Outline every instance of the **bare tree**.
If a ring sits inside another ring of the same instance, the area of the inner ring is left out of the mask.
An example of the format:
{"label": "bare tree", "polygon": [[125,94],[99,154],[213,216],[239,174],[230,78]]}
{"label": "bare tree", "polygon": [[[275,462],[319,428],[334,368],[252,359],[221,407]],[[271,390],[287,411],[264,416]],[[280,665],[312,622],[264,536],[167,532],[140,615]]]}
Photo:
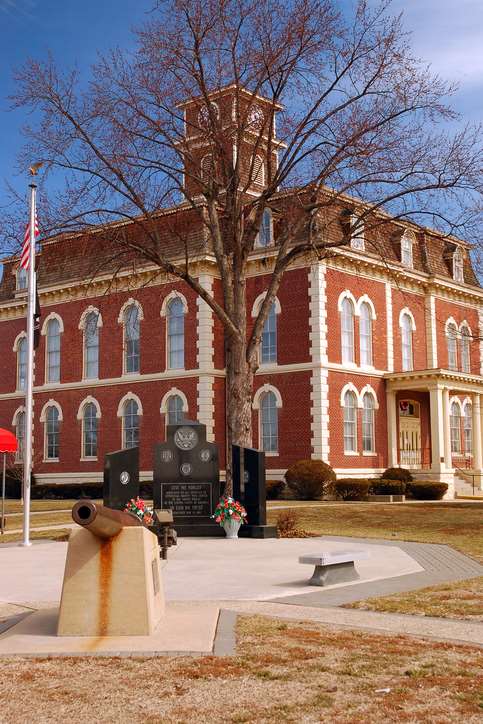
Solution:
{"label": "bare tree", "polygon": [[[52,234],[101,228],[110,256],[123,264],[137,260],[183,281],[208,303],[224,328],[227,396],[227,433],[229,443],[251,444],[251,398],[259,344],[270,308],[286,270],[299,258],[323,258],[348,241],[348,236],[364,224],[367,242],[380,251],[389,217],[431,225],[447,235],[456,232],[470,241],[476,237],[481,216],[478,207],[482,162],[480,128],[464,127],[451,135],[447,129],[458,117],[445,101],[455,90],[411,55],[409,39],[386,1],[374,10],[361,0],[350,19],[339,13],[331,0],[188,0],[160,1],[137,35],[137,48],[131,55],[118,49],[100,57],[87,86],[76,72],[61,72],[51,58],[46,62],[29,61],[17,74],[16,106],[31,109],[38,121],[25,129],[27,142],[20,160],[24,167],[37,158],[45,163],[44,187],[53,173],[65,179],[61,189],[44,201],[43,222]],[[247,327],[246,288],[248,266],[267,207],[273,211],[276,227],[275,245],[266,249],[267,293],[252,328]],[[195,266],[202,251],[213,256],[221,282],[220,297],[201,287]],[[257,156],[264,158],[265,178],[257,193],[250,193],[259,170]],[[233,98],[229,115],[216,102],[229,88]],[[201,163],[200,148],[209,149],[209,163]],[[174,204],[177,216],[162,214]],[[348,227],[340,209],[349,209]],[[167,237],[177,240],[176,252]]]}

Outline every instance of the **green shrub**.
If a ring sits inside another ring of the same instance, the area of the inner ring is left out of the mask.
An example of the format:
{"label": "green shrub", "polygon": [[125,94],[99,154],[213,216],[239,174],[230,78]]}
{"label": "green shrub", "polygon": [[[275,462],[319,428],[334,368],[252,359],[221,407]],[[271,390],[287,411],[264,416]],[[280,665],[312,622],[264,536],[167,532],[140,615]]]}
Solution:
{"label": "green shrub", "polygon": [[315,500],[332,492],[336,476],[332,468],[327,464],[319,460],[300,460],[289,467],[285,475],[286,482],[295,497],[304,500]]}
{"label": "green shrub", "polygon": [[386,480],[397,480],[402,481],[406,483],[412,481],[413,478],[409,470],[399,467],[393,467],[385,470],[383,474],[381,475],[381,479]]}
{"label": "green shrub", "polygon": [[375,495],[405,495],[407,483],[401,480],[382,479],[378,480],[372,481],[371,488],[371,493]]}
{"label": "green shrub", "polygon": [[279,499],[283,492],[285,488],[285,482],[282,480],[266,480],[266,496],[267,500],[275,500]]}
{"label": "green shrub", "polygon": [[71,484],[41,484],[32,486],[32,499],[43,500],[49,499],[54,500],[72,499],[77,500],[82,498],[95,499],[103,498],[103,487],[102,483],[89,483],[75,484]]}
{"label": "green shrub", "polygon": [[416,480],[418,481],[413,481],[407,485],[407,491],[414,499],[421,500],[441,500],[444,496],[448,489],[448,484],[429,480],[426,481],[422,480]]}
{"label": "green shrub", "polygon": [[346,478],[335,481],[335,492],[338,498],[347,501],[359,501],[366,500],[368,493],[373,481],[368,479]]}

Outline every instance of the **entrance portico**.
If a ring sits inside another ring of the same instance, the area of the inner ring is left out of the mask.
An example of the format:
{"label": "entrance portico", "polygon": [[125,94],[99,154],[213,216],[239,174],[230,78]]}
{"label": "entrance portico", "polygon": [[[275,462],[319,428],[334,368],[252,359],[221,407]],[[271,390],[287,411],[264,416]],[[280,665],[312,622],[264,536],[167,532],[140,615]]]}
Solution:
{"label": "entrance portico", "polygon": [[[476,475],[479,488],[482,480],[482,406],[480,398],[483,393],[483,377],[441,369],[428,369],[408,372],[390,373],[385,375],[386,383],[388,427],[388,454],[390,466],[402,466],[423,470],[434,478],[448,483],[451,490],[455,472],[460,467],[466,468]],[[465,429],[463,449],[458,449],[453,435],[453,447],[450,421],[451,408],[450,399],[464,397],[471,405],[471,416]],[[421,411],[417,412],[417,402],[411,402],[411,393],[426,393],[429,397],[426,406],[429,410],[429,444],[426,450],[421,442]],[[402,394],[407,398],[403,403],[400,399]]]}

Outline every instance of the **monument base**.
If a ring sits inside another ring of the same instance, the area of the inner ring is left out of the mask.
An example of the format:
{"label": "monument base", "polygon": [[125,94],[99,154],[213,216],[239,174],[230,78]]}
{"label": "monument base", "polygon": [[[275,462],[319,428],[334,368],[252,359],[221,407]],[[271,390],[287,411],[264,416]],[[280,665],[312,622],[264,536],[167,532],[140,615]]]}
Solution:
{"label": "monument base", "polygon": [[178,524],[174,522],[173,526],[179,538],[180,537],[225,537],[225,531],[221,526],[213,521],[214,522],[187,524]]}
{"label": "monument base", "polygon": [[239,531],[239,537],[244,538],[266,539],[271,538],[277,538],[277,530],[276,526],[268,525],[253,525],[247,524],[242,526]]}
{"label": "monument base", "polygon": [[57,632],[59,636],[147,636],[152,634],[164,614],[164,600],[157,538],[145,527],[124,527],[115,537],[102,539],[83,528],[72,532],[69,541],[63,584]]}

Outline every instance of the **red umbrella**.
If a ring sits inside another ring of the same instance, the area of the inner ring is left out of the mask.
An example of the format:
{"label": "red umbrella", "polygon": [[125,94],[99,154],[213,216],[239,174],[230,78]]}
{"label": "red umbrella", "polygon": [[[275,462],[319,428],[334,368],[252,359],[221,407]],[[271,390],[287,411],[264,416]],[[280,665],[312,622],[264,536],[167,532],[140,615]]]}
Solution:
{"label": "red umbrella", "polygon": [[0,453],[12,453],[16,452],[18,447],[18,443],[16,437],[10,431],[0,428]]}
{"label": "red umbrella", "polygon": [[5,501],[5,487],[6,465],[6,453],[15,453],[18,447],[18,443],[16,438],[10,431],[0,428],[0,453],[4,453],[2,484],[2,503],[0,527],[2,535],[4,531],[5,519],[4,511]]}

